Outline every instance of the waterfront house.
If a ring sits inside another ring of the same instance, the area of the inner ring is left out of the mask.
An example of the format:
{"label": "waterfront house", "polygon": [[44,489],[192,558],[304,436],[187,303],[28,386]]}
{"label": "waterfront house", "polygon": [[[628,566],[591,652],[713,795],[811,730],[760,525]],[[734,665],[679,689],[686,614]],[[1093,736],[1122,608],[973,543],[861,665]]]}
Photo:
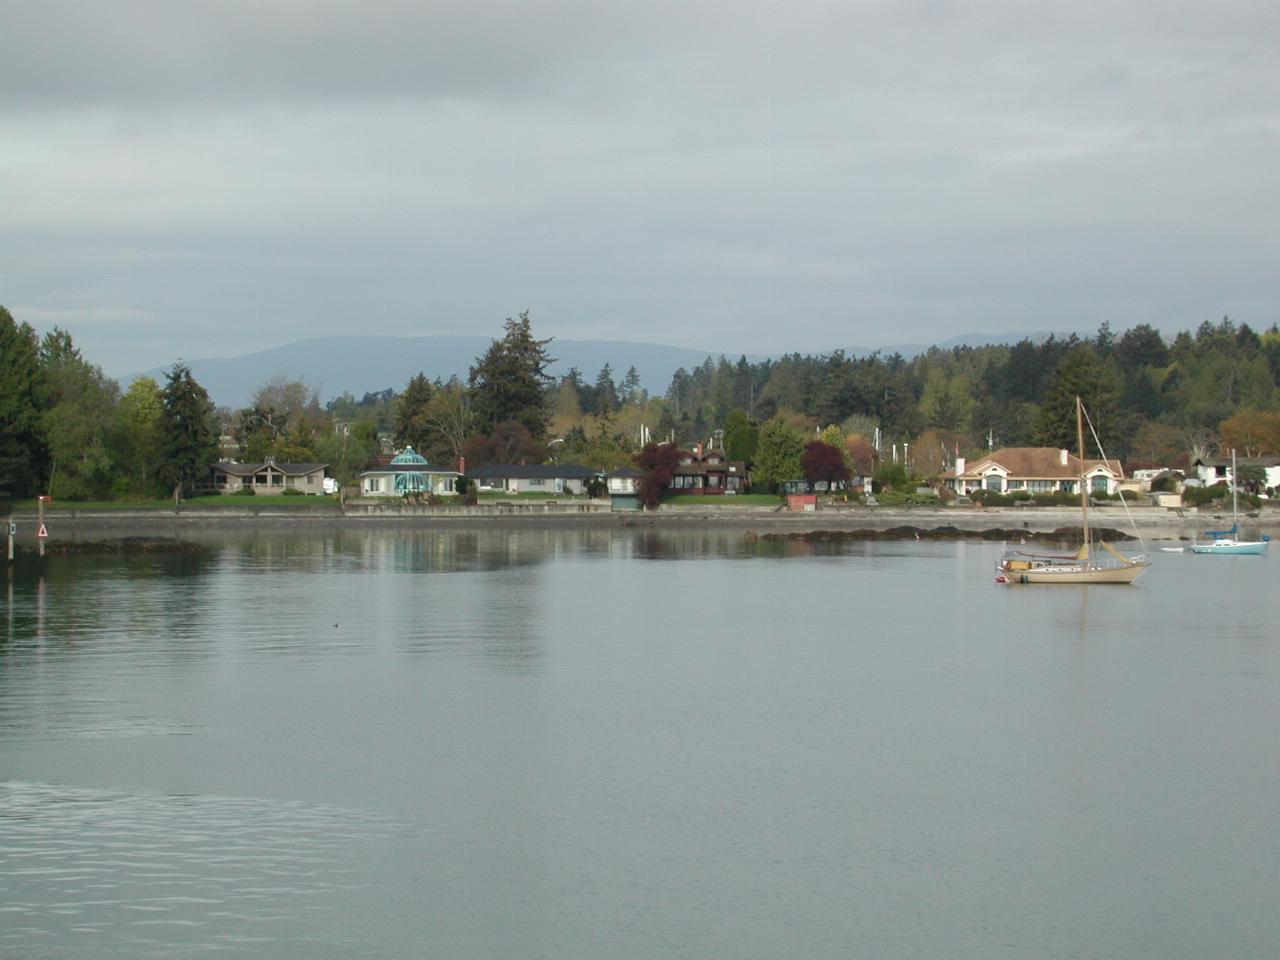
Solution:
{"label": "waterfront house", "polygon": [[717,449],[709,445],[705,450],[700,442],[691,450],[681,450],[678,464],[675,469],[670,491],[677,494],[708,495],[734,494],[745,491],[747,486],[747,473],[744,462],[729,460],[723,449]]}
{"label": "waterfront house", "polygon": [[425,458],[415,452],[410,445],[386,463],[376,463],[360,474],[360,495],[368,497],[402,497],[408,495],[424,495],[451,496],[456,493],[456,482],[460,474],[458,470],[430,464]]}
{"label": "waterfront house", "polygon": [[638,510],[641,505],[639,486],[643,473],[636,468],[621,468],[608,473],[605,478],[612,511]]}
{"label": "waterfront house", "polygon": [[492,464],[468,469],[466,475],[469,481],[473,481],[480,492],[525,493],[543,493],[555,495],[581,495],[585,493],[587,484],[594,478],[600,476],[600,472],[581,465],[535,464]]}
{"label": "waterfront house", "polygon": [[1090,493],[1114,495],[1124,474],[1119,460],[1086,459],[1082,461],[1066,449],[1023,447],[1000,448],[976,459],[971,467],[964,458],[956,458],[954,467],[943,474],[943,482],[958,495],[967,495],[979,489],[1005,494],[1023,490],[1033,494],[1060,492],[1078,492],[1079,477],[1084,476]]}
{"label": "waterfront house", "polygon": [[[1191,465],[1197,476],[1205,486],[1211,486],[1223,481],[1229,485],[1235,483],[1232,474],[1231,457],[1222,458],[1198,458]],[[1247,466],[1257,466],[1262,468],[1264,474],[1263,489],[1280,489],[1280,456],[1270,455],[1257,457],[1237,457],[1237,468]]]}
{"label": "waterfront house", "polygon": [[264,463],[219,462],[210,466],[210,481],[196,485],[197,491],[225,494],[236,493],[245,489],[252,489],[256,495],[278,495],[289,489],[295,489],[307,494],[321,495],[326,492],[324,486],[326,463],[278,463],[269,456]]}

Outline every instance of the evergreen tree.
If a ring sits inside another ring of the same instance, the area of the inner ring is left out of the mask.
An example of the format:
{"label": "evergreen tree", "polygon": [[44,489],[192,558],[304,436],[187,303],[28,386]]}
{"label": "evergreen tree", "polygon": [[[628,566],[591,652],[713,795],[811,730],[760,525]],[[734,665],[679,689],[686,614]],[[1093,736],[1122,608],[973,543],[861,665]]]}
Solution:
{"label": "evergreen tree", "polygon": [[201,476],[216,457],[218,440],[213,405],[203,387],[194,379],[188,366],[178,361],[166,374],[166,386],[162,392],[163,412],[161,419],[164,459],[161,476],[173,485],[175,500],[179,497],[184,486],[188,486]]}
{"label": "evergreen tree", "polygon": [[0,306],[0,447],[0,496],[26,497],[38,492],[44,472],[47,456],[41,425],[45,388],[39,357],[36,332],[27,323],[18,324],[4,307]]}
{"label": "evergreen tree", "polygon": [[611,365],[607,362],[598,373],[593,392],[594,396],[594,403],[593,412],[606,416],[618,410],[620,405],[618,392],[613,379]]}
{"label": "evergreen tree", "polygon": [[749,463],[754,459],[758,438],[758,430],[741,409],[731,410],[725,420],[723,439],[726,454],[729,460]]}
{"label": "evergreen tree", "polygon": [[493,341],[490,347],[470,370],[469,384],[474,392],[473,409],[480,430],[488,434],[500,423],[513,420],[521,423],[535,440],[542,441],[546,436],[549,414],[543,388],[550,380],[545,368],[553,361],[546,349],[551,340],[538,340],[533,335],[528,311],[524,311],[518,321],[507,319],[503,339]]}
{"label": "evergreen tree", "polygon": [[620,398],[623,403],[633,405],[642,405],[646,401],[647,396],[641,385],[641,381],[636,369],[633,364],[630,366],[619,387]]}
{"label": "evergreen tree", "polygon": [[[1042,406],[1034,429],[1033,440],[1037,445],[1076,450],[1077,436],[1075,410],[1076,396],[1080,397],[1102,443],[1109,448],[1115,435],[1121,384],[1113,365],[1100,360],[1090,344],[1079,344],[1061,363],[1054,374],[1048,396]],[[1094,445],[1088,442],[1086,450]]]}
{"label": "evergreen tree", "polygon": [[397,398],[395,404],[395,427],[393,439],[395,446],[400,449],[409,444],[420,452],[427,446],[429,440],[430,426],[428,419],[428,409],[435,390],[422,371],[411,378],[403,392]]}
{"label": "evergreen tree", "polygon": [[775,417],[761,428],[751,475],[752,486],[775,490],[785,481],[798,479],[803,475],[801,460],[804,449],[804,440],[801,434],[780,417]]}

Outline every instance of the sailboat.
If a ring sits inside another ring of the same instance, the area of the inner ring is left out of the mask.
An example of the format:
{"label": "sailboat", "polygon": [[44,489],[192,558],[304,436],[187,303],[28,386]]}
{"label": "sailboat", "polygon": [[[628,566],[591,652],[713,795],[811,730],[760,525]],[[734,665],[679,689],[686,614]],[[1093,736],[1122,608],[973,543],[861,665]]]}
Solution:
{"label": "sailboat", "polygon": [[1078,480],[1082,518],[1083,544],[1075,555],[1036,554],[1018,550],[1006,552],[997,566],[995,581],[1010,584],[1128,584],[1134,582],[1150,563],[1144,555],[1125,556],[1100,539],[1096,542],[1109,556],[1099,556],[1094,553],[1088,514],[1088,497],[1083,430],[1084,411],[1081,399],[1076,397],[1076,412],[1079,458],[1082,471]]}
{"label": "sailboat", "polygon": [[1233,525],[1229,530],[1217,531],[1205,531],[1204,536],[1212,538],[1209,542],[1195,542],[1190,545],[1189,550],[1197,554],[1253,555],[1264,554],[1271,539],[1269,535],[1263,535],[1260,541],[1243,541],[1239,539],[1236,469],[1236,454],[1233,448],[1231,481],[1233,514]]}

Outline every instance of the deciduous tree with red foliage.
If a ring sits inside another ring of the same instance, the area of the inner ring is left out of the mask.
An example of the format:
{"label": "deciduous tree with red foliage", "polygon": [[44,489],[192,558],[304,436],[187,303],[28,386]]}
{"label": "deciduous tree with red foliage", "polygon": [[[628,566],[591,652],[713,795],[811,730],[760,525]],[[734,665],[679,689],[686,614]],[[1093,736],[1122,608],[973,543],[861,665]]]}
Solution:
{"label": "deciduous tree with red foliage", "polygon": [[850,472],[840,451],[834,447],[822,441],[811,441],[805,444],[801,459],[801,464],[806,480],[811,484],[825,481],[829,484],[840,482],[847,483],[850,478]]}
{"label": "deciduous tree with red foliage", "polygon": [[636,465],[643,473],[638,485],[640,497],[645,506],[651,508],[657,506],[663,491],[670,486],[680,459],[680,451],[675,445],[667,443],[661,444],[647,443],[635,459]]}

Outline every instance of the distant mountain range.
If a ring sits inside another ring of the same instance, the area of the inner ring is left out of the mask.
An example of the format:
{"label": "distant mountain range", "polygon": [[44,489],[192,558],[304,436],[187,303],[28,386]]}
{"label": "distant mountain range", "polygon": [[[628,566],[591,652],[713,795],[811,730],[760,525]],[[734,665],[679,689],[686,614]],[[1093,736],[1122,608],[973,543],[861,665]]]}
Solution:
{"label": "distant mountain range", "polygon": [[[318,390],[323,401],[350,391],[355,397],[389,388],[399,391],[420,370],[430,379],[466,378],[471,366],[488,348],[493,338],[478,336],[441,336],[409,337],[369,336],[306,339],[239,357],[189,360],[194,378],[205,387],[216,405],[236,408],[247,405],[256,389],[275,376],[304,380]],[[606,363],[610,364],[616,382],[634,365],[644,387],[652,394],[664,394],[676,370],[702,365],[709,353],[665,345],[619,341],[572,340],[555,338],[549,348],[556,361],[548,370],[556,377],[577,366],[586,382],[592,382]],[[969,334],[936,345],[942,348],[1012,342],[1032,334],[1003,335]],[[929,350],[930,345],[906,344],[874,348],[886,356],[897,352],[909,357]],[[151,376],[163,385],[163,367],[124,378],[125,385],[139,375]],[[846,354],[862,356],[874,352],[870,347],[845,348]],[[745,354],[755,364],[771,357],[764,354]],[[725,352],[734,363],[742,354]]]}

